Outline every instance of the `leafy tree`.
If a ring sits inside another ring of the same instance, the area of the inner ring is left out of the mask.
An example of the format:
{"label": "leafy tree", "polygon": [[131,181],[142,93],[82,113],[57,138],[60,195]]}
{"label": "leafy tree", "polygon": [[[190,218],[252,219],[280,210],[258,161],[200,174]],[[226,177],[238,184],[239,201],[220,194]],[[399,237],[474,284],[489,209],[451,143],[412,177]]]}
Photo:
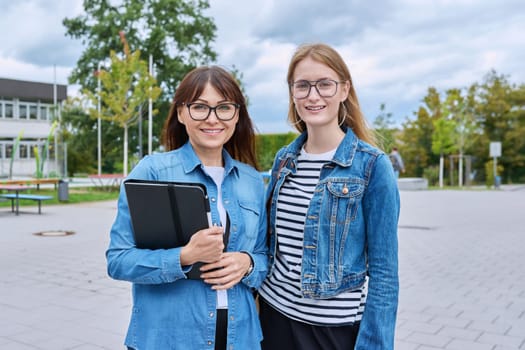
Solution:
{"label": "leafy tree", "polygon": [[[62,107],[61,118],[61,137],[68,145],[67,159],[69,176],[73,176],[78,173],[90,174],[96,172],[96,158],[97,160],[96,150],[92,146],[97,144],[97,125],[95,120],[89,117],[80,97],[68,98]],[[111,149],[109,142],[113,142],[115,138],[109,139],[102,138],[103,143],[102,152],[104,159],[111,159],[106,152]],[[110,128],[110,122],[103,121],[103,129],[116,131],[116,127]],[[108,170],[103,168],[104,171]]]}
{"label": "leafy tree", "polygon": [[432,152],[432,136],[434,132],[434,126],[433,121],[440,118],[441,114],[441,105],[439,93],[434,87],[430,87],[427,91],[427,95],[423,99],[423,103],[414,114],[416,118],[412,120],[408,119],[402,126],[402,131],[399,138],[403,145],[403,157],[405,161],[405,165],[406,173],[413,176],[422,176],[428,167],[438,163],[439,158]]}
{"label": "leafy tree", "polygon": [[[475,117],[481,128],[483,136],[477,144],[476,150],[478,161],[476,165],[479,169],[485,169],[485,164],[489,160],[489,142],[502,141],[502,156],[499,162],[505,170],[503,176],[508,181],[517,180],[524,175],[523,165],[519,167],[523,162],[523,155],[525,151],[523,137],[525,130],[525,122],[523,118],[523,98],[523,90],[511,85],[506,76],[498,74],[494,71],[490,71],[484,78],[482,83],[474,84],[472,88],[477,90],[476,95]],[[517,171],[516,175],[512,175],[512,171]],[[485,178],[491,174],[485,173]]]}
{"label": "leafy tree", "polygon": [[[130,47],[140,51],[141,59],[148,62],[151,54],[153,59],[155,76],[159,85],[163,89],[163,93],[155,105],[161,116],[167,116],[171,98],[179,82],[188,71],[199,65],[208,64],[215,61],[217,55],[210,46],[215,38],[216,27],[212,18],[204,16],[204,11],[209,8],[209,1],[205,0],[194,1],[176,0],[124,0],[117,2],[106,0],[83,0],[84,13],[76,17],[64,19],[62,23],[66,29],[66,35],[74,39],[81,40],[85,48],[69,78],[70,83],[77,83],[85,90],[96,91],[97,78],[94,74],[100,62],[107,63],[111,50],[120,52],[119,32],[125,32]],[[115,153],[120,152],[120,147],[114,147],[107,154],[104,150],[103,167],[107,173],[114,166],[110,164]],[[161,134],[164,118],[153,118],[153,136]],[[139,147],[136,135],[136,126],[131,126],[129,131],[130,135],[130,148]],[[114,128],[103,125],[103,140],[114,137]],[[159,147],[160,137],[153,137],[153,149]]]}
{"label": "leafy tree", "polygon": [[[96,108],[90,108],[89,111],[90,116],[95,119],[99,117],[108,120],[113,121],[124,129],[123,147],[124,151],[123,170],[124,175],[127,175],[128,165],[128,127],[136,122],[139,115],[139,107],[149,99],[156,100],[159,96],[161,92],[160,88],[156,86],[155,78],[148,73],[147,63],[140,59],[140,51],[131,52],[123,32],[120,33],[121,40],[124,46],[124,57],[118,57],[115,51],[111,51],[110,55],[111,59],[111,70],[101,70],[98,74],[103,88],[100,92],[100,99],[102,103],[100,115]],[[99,96],[86,89],[83,91],[94,106],[98,103]]]}
{"label": "leafy tree", "polygon": [[154,58],[157,81],[170,98],[182,76],[189,70],[200,64],[206,64],[215,60],[217,56],[209,44],[215,39],[216,27],[212,19],[203,15],[203,11],[210,7],[207,0],[194,1],[174,0],[121,0],[119,5],[112,5],[110,0],[84,0],[83,4],[85,13],[74,18],[65,18],[62,23],[66,28],[66,35],[76,39],[81,39],[86,47],[70,77],[70,83],[78,83],[85,89],[95,90],[97,81],[93,74],[99,62],[105,62],[112,51],[118,51],[121,46],[118,37],[121,31],[125,32],[130,46],[140,51],[142,60],[148,61],[150,54]]}
{"label": "leafy tree", "polygon": [[476,125],[473,114],[473,106],[474,98],[472,89],[468,90],[466,96],[462,89],[454,88],[446,91],[446,95],[445,99],[442,103],[442,118],[446,118],[451,122],[446,122],[451,125],[442,124],[440,128],[440,133],[446,132],[449,135],[440,135],[441,138],[448,138],[454,145],[447,146],[441,143],[449,153],[458,152],[459,186],[463,186],[463,158],[466,148],[473,144],[476,139],[475,135]]}
{"label": "leafy tree", "polygon": [[439,186],[443,188],[444,154],[449,154],[454,152],[457,148],[455,141],[455,131],[457,127],[457,123],[453,119],[447,118],[440,118],[433,121],[434,128],[434,132],[432,136],[432,152],[437,155],[439,155]]}

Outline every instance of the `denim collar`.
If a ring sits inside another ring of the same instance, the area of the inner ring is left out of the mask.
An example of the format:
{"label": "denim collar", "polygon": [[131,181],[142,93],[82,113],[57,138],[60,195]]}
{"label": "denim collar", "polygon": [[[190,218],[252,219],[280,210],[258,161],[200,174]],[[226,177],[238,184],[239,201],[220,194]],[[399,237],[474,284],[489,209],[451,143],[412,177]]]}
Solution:
{"label": "denim collar", "polygon": [[[337,148],[336,152],[333,157],[332,162],[340,166],[345,167],[350,166],[355,155],[357,148],[359,140],[352,130],[352,129],[347,127],[343,127],[343,131],[345,132],[345,136]],[[300,153],[301,148],[307,139],[307,130],[300,135],[290,144],[288,145],[282,159],[289,158],[296,158]]]}
{"label": "denim collar", "polygon": [[[182,165],[185,173],[187,174],[195,170],[195,168],[199,167],[203,170],[203,166],[201,161],[196,154],[193,147],[189,141],[183,145],[180,149],[184,157],[182,157]],[[223,147],[222,154],[224,160],[225,176],[234,170],[237,174],[237,166],[234,160]]]}

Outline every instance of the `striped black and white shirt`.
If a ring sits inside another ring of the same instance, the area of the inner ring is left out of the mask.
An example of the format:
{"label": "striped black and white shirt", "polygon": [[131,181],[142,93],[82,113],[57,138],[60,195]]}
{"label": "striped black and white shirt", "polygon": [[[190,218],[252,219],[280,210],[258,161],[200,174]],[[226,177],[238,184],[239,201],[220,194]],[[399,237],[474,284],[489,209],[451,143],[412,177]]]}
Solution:
{"label": "striped black and white shirt", "polygon": [[303,251],[303,239],[305,219],[308,207],[318,181],[322,166],[331,160],[336,150],[321,154],[308,154],[303,149],[297,160],[297,172],[288,176],[280,189],[277,206],[276,226],[277,242],[277,251],[275,255],[275,267],[273,273],[268,277],[259,290],[260,295],[273,307],[291,319],[310,324],[326,326],[347,325],[361,320],[366,300],[366,285],[358,290],[342,293],[330,299],[317,299],[303,298],[301,294],[301,267]]}

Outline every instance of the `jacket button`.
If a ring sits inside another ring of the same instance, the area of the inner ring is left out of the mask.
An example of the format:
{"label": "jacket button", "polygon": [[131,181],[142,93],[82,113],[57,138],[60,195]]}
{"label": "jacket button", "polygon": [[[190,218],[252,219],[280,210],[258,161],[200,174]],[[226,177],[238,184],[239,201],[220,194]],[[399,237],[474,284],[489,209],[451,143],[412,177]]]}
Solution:
{"label": "jacket button", "polygon": [[208,341],[207,343],[208,345],[212,345],[212,341]]}
{"label": "jacket button", "polygon": [[344,195],[345,194],[348,194],[349,191],[347,187],[344,187],[342,191]]}
{"label": "jacket button", "polygon": [[212,312],[210,312],[209,317],[212,318],[214,317],[214,313]]}

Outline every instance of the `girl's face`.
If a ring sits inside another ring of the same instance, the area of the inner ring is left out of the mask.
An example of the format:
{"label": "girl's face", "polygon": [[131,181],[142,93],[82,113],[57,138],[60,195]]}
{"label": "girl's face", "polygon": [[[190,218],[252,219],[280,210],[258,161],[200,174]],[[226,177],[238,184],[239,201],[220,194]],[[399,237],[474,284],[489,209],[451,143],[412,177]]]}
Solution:
{"label": "girl's face", "polygon": [[[349,83],[341,81],[336,72],[324,64],[307,57],[298,63],[294,70],[292,92],[294,104],[298,114],[308,127],[317,127],[330,125],[332,126],[338,126],[338,111],[341,103],[347,98],[349,90]],[[307,97],[302,98],[307,92],[308,87],[310,89]]]}
{"label": "girl's face", "polygon": [[[223,145],[227,143],[232,136],[239,118],[239,110],[235,107],[233,102],[226,99],[213,87],[208,83],[205,87],[201,95],[195,100],[189,103],[190,107],[186,104],[179,107],[178,114],[179,122],[185,125],[189,140],[198,155],[202,155],[217,154],[218,151],[222,152]],[[205,117],[209,107],[216,107],[219,106],[219,108],[211,111],[206,119],[202,120],[194,120],[191,116],[201,119]],[[231,113],[234,117],[230,120],[222,120],[218,118],[216,113],[223,117],[223,119]],[[190,108],[192,112],[190,116]]]}

